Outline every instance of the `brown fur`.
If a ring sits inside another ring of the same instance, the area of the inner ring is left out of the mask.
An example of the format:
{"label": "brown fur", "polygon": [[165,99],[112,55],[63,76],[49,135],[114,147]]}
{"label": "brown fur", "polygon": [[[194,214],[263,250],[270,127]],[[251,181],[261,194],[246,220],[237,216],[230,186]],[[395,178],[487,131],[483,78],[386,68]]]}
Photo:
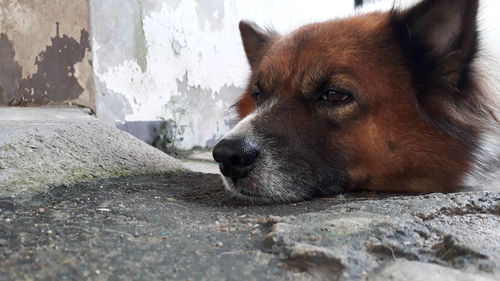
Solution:
{"label": "brown fur", "polygon": [[[286,139],[301,139],[300,143],[311,144],[306,149],[317,150],[322,159],[329,159],[342,167],[334,173],[345,170],[347,180],[343,190],[364,190],[415,192],[441,192],[454,191],[462,187],[464,177],[472,169],[479,132],[487,129],[483,122],[493,119],[484,103],[471,66],[477,51],[476,21],[478,1],[425,0],[414,8],[403,12],[373,13],[339,20],[307,25],[285,36],[267,32],[244,22],[240,24],[244,46],[252,69],[252,74],[247,89],[236,105],[240,117],[244,118],[259,108],[252,94],[261,91],[264,100],[275,100],[275,105],[265,115],[255,117],[257,123],[275,123],[277,143],[294,142]],[[353,93],[356,101],[339,107],[318,106],[313,102],[320,83],[325,81]],[[463,12],[459,24],[442,25],[443,21],[456,21],[453,14],[445,14],[446,9]],[[450,41],[442,41],[439,28],[457,29]]]}

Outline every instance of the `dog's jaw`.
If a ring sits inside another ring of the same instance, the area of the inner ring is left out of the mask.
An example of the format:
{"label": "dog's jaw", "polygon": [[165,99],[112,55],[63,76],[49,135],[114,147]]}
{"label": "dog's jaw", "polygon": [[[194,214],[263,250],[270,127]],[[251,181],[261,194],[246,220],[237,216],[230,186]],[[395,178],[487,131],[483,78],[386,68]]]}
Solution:
{"label": "dog's jaw", "polygon": [[[266,202],[264,203],[276,202],[287,203],[301,201],[310,197],[310,196],[301,191],[300,183],[291,184],[291,179],[285,177],[285,174],[275,170],[271,171],[263,171],[259,167],[259,169],[245,178],[239,179],[235,182],[233,179],[223,176],[222,177],[225,188],[230,192],[240,198],[256,202]],[[292,186],[298,187],[295,190],[288,190]],[[257,173],[261,173],[258,176]]]}

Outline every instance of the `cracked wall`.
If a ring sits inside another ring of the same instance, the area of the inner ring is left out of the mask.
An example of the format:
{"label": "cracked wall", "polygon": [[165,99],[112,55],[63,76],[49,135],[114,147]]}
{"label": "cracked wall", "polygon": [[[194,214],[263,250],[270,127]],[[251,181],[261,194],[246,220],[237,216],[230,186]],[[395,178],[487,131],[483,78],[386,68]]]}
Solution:
{"label": "cracked wall", "polygon": [[62,0],[49,1],[39,0],[9,0],[0,2],[0,105],[34,105],[72,103],[95,109],[95,103],[93,85],[91,44],[89,31],[90,21],[90,10],[87,0],[66,1]]}
{"label": "cracked wall", "polygon": [[160,117],[171,118],[173,114],[171,103],[184,107],[186,115],[179,124],[185,132],[180,147],[189,148],[195,146],[212,147],[234,123],[235,114],[229,109],[241,93],[249,74],[249,70],[239,37],[238,22],[242,19],[249,19],[285,32],[304,23],[326,19],[352,12],[354,4],[352,0],[331,1],[327,0],[297,1],[282,0],[270,1],[263,0],[247,1],[215,0],[91,0],[91,7],[97,106],[98,117],[122,128],[135,127],[143,121],[145,127],[155,124]]}

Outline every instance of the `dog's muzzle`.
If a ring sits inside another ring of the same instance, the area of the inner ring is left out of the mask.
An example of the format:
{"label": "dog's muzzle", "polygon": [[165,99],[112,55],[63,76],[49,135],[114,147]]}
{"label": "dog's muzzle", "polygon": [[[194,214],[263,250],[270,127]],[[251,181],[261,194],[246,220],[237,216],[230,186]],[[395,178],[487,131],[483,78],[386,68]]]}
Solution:
{"label": "dog's muzzle", "polygon": [[236,185],[237,180],[248,176],[254,165],[259,155],[260,151],[258,145],[249,138],[243,138],[224,138],[213,148],[213,157],[215,161],[219,163],[219,167],[223,175],[232,179]]}

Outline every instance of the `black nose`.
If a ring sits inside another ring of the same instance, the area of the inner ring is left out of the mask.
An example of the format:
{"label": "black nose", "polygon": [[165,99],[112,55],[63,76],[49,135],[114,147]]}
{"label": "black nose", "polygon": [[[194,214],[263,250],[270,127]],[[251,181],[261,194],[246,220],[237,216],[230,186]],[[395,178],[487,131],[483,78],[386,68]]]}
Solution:
{"label": "black nose", "polygon": [[223,175],[230,177],[235,181],[239,178],[243,178],[247,176],[256,160],[259,154],[259,149],[256,143],[247,138],[229,138],[223,139],[214,147],[213,153],[213,157],[219,164],[220,169]]}

